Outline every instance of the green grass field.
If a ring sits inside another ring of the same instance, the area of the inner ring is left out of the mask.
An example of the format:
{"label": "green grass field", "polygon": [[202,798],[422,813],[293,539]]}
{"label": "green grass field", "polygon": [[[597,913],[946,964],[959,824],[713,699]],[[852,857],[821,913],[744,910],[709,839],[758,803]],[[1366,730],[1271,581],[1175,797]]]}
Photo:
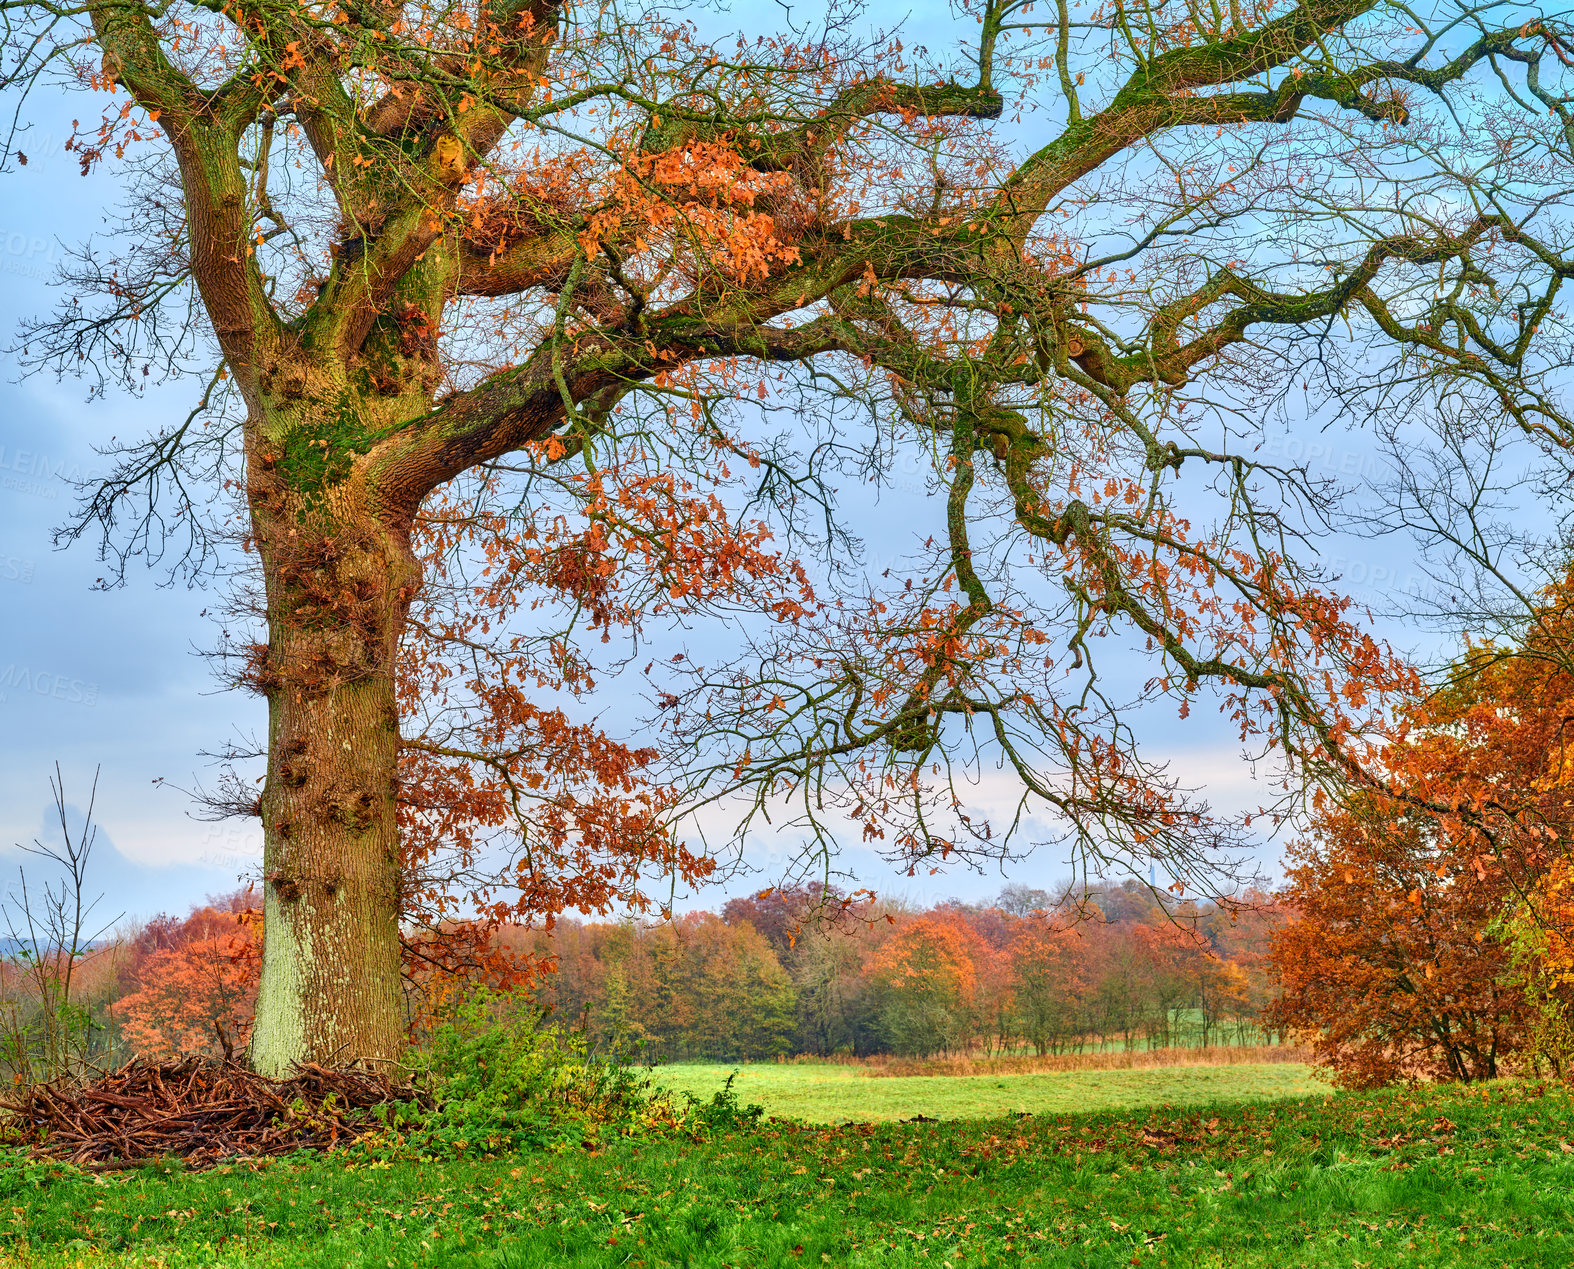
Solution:
{"label": "green grass field", "polygon": [[1484,1090],[1442,1089],[1075,1114],[835,1127],[779,1123],[710,1140],[622,1141],[598,1151],[439,1162],[368,1163],[353,1156],[288,1160],[192,1173],[155,1168],[96,1177],[43,1165],[0,1164],[0,1264],[9,1269],[234,1266],[240,1269],[492,1269],[842,1265],[944,1269],[991,1265],[1091,1267],[1188,1266],[1210,1269],[1566,1266],[1574,1262],[1574,1099],[1566,1089],[1504,1083]]}
{"label": "green grass field", "polygon": [[735,1070],[734,1089],[740,1100],[763,1105],[769,1114],[820,1123],[885,1122],[922,1116],[939,1119],[992,1117],[1017,1113],[1052,1114],[1172,1105],[1192,1105],[1220,1099],[1252,1101],[1301,1096],[1327,1091],[1308,1066],[1293,1064],[1253,1064],[973,1076],[874,1076],[862,1067],[828,1064],[759,1064],[743,1066],[676,1064],[656,1068],[655,1083],[708,1099]]}

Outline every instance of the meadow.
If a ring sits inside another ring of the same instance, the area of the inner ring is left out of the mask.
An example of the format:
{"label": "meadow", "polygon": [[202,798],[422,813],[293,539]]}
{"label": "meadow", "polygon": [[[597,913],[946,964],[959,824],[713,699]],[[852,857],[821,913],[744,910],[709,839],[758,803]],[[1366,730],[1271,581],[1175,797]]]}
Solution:
{"label": "meadow", "polygon": [[870,1067],[825,1063],[744,1065],[671,1064],[655,1068],[655,1083],[707,1099],[731,1077],[738,1099],[763,1106],[768,1114],[816,1123],[889,1122],[921,1116],[937,1119],[1000,1117],[1016,1114],[1062,1114],[1163,1105],[1196,1105],[1216,1100],[1253,1101],[1309,1095],[1327,1090],[1306,1064],[1254,1063],[963,1075],[885,1075]]}
{"label": "meadow", "polygon": [[[354,1154],[232,1166],[195,1174],[164,1166],[94,1176],[52,1166],[7,1164],[0,1171],[0,1265],[22,1269],[224,1266],[264,1269],[465,1266],[477,1269],[532,1269],[537,1266],[927,1266],[1196,1266],[1211,1269],[1302,1266],[1566,1266],[1574,1261],[1574,1098],[1563,1088],[1508,1081],[1482,1088],[1433,1087],[1368,1095],[1322,1093],[1294,1098],[838,1127],[778,1121],[701,1139],[619,1140],[594,1150],[441,1161],[372,1161]],[[891,1080],[843,1082],[856,1091]]]}

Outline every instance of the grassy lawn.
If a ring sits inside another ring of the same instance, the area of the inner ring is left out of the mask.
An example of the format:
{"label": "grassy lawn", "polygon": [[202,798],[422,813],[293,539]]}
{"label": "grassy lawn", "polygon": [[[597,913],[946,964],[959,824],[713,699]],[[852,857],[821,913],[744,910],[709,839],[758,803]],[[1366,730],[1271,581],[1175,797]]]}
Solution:
{"label": "grassy lawn", "polygon": [[1258,1064],[971,1076],[874,1076],[862,1067],[827,1064],[762,1064],[741,1066],[677,1064],[656,1068],[654,1082],[708,1099],[735,1070],[734,1088],[741,1101],[761,1104],[769,1114],[820,1123],[885,1122],[922,1115],[938,1119],[997,1117],[1016,1113],[1055,1114],[1166,1105],[1192,1105],[1217,1100],[1250,1101],[1303,1096],[1326,1091],[1326,1085],[1314,1079],[1310,1067],[1294,1064]]}
{"label": "grassy lawn", "polygon": [[191,1173],[150,1170],[95,1178],[43,1167],[0,1166],[0,1264],[36,1269],[76,1266],[364,1267],[747,1266],[826,1264],[856,1266],[1203,1266],[1226,1269],[1344,1266],[1566,1266],[1574,1262],[1574,1100],[1566,1090],[1504,1084],[1476,1091],[1434,1089],[1369,1096],[1344,1095],[1205,1107],[832,1128],[782,1123],[709,1141],[622,1142],[598,1152],[388,1165],[327,1157]]}

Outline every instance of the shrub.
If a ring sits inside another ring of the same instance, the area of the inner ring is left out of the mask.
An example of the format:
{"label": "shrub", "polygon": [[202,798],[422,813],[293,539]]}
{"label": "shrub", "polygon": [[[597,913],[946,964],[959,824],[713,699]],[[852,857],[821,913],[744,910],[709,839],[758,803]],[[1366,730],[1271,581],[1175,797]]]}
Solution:
{"label": "shrub", "polygon": [[702,1102],[691,1094],[687,1094],[687,1120],[693,1127],[725,1132],[750,1129],[756,1126],[764,1113],[764,1107],[755,1103],[741,1104],[733,1085],[738,1073],[734,1070],[727,1078],[722,1088],[716,1092],[708,1102]]}
{"label": "shrub", "polygon": [[435,1108],[423,1111],[412,1105],[389,1112],[389,1127],[402,1145],[429,1154],[497,1153],[534,1148],[593,1147],[606,1138],[666,1133],[683,1128],[690,1115],[666,1093],[653,1088],[649,1079],[616,1060],[591,1055],[583,1038],[537,1027],[542,1015],[524,996],[479,989],[461,1002],[449,1018],[432,1029],[429,1049],[419,1058],[418,1078],[430,1085]]}

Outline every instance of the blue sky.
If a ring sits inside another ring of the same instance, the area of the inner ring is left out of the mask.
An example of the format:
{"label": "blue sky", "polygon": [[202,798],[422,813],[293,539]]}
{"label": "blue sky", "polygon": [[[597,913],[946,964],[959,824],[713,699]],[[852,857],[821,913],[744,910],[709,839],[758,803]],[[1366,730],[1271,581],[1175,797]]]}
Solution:
{"label": "blue sky", "polygon": [[[196,752],[222,742],[232,726],[254,726],[261,715],[254,700],[218,694],[194,648],[212,642],[211,627],[199,615],[212,596],[201,591],[159,586],[160,575],[134,568],[124,587],[102,592],[93,585],[105,571],[89,541],[58,551],[50,539],[74,505],[69,481],[101,469],[93,445],[141,431],[158,413],[189,410],[188,392],[179,384],[134,401],[120,396],[87,403],[85,384],[35,376],[19,383],[10,359],[0,390],[0,860],[9,887],[17,863],[11,845],[46,835],[50,802],[48,777],[59,760],[70,798],[84,802],[96,766],[102,765],[99,799],[101,833],[97,877],[107,908],[145,914],[165,908],[181,909],[208,893],[230,889],[255,848],[254,834],[195,821],[180,791],[153,786],[159,776],[186,786],[202,763]],[[117,196],[113,176],[102,170],[84,179],[62,142],[74,103],[60,102],[35,110],[36,132],[22,145],[31,162],[0,178],[0,325],[10,346],[20,319],[46,311],[58,297],[50,283],[64,245],[98,230]]]}

